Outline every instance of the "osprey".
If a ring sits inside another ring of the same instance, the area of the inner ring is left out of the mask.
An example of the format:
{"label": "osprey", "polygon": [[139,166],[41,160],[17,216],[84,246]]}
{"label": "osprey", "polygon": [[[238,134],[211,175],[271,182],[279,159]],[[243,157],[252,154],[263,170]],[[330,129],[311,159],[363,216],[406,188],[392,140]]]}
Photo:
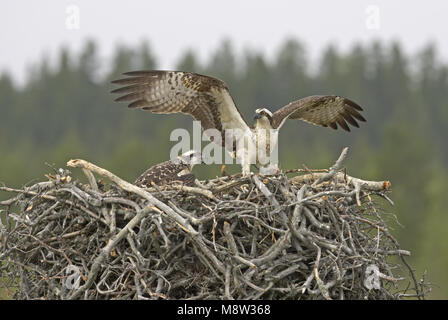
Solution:
{"label": "osprey", "polygon": [[[213,140],[214,136],[209,137],[215,142],[222,146],[234,157],[241,161],[243,175],[249,175],[251,164],[264,165],[272,150],[277,144],[278,138],[277,133],[287,119],[299,119],[315,125],[337,129],[338,125],[346,131],[350,131],[348,124],[359,127],[357,121],[366,121],[359,111],[363,110],[357,103],[340,96],[330,95],[326,96],[320,95],[309,96],[290,103],[276,111],[272,112],[265,108],[255,109],[254,125],[250,128],[235,104],[227,86],[223,81],[216,78],[189,72],[173,71],[136,71],[123,74],[129,77],[111,82],[123,86],[111,92],[124,94],[114,101],[130,101],[129,108],[140,108],[158,114],[183,113],[188,114],[201,123],[202,129],[207,133],[207,129],[217,129],[221,135],[221,141]],[[241,135],[234,135],[235,130],[244,133]],[[274,163],[274,170],[278,169]]]}
{"label": "osprey", "polygon": [[175,181],[178,181],[190,186],[194,185],[195,175],[191,172],[194,165],[201,162],[201,156],[199,152],[191,150],[186,152],[180,156],[174,161],[169,160],[153,166],[147,170],[137,178],[134,184],[143,188],[151,187],[153,183],[159,186],[168,184]]}

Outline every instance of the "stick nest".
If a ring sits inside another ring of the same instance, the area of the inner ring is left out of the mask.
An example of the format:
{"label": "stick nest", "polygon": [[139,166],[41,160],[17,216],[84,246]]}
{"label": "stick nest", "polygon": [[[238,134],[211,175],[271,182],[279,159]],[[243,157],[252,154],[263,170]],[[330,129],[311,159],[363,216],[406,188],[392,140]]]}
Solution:
{"label": "stick nest", "polygon": [[[18,194],[13,198],[0,203],[4,218],[0,228],[0,268],[4,286],[16,286],[15,298],[20,299],[398,299],[411,296],[423,297],[422,289],[404,257],[411,253],[401,249],[384,220],[393,221],[393,215],[384,213],[379,203],[389,206],[385,201],[390,183],[364,181],[346,176],[334,167],[329,171],[289,177],[285,174],[266,177],[255,175],[246,178],[238,175],[203,181],[193,188],[177,185],[140,189],[120,179],[107,171],[82,160],[76,160],[87,175],[90,183],[84,184],[72,178],[69,171],[61,169],[47,181],[22,189],[0,188]],[[91,170],[113,180],[110,184],[95,182]]]}

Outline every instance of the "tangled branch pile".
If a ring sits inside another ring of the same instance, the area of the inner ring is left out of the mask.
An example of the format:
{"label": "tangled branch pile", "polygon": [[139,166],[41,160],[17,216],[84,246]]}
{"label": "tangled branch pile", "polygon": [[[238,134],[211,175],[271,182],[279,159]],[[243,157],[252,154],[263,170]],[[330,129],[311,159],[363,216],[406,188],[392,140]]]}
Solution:
{"label": "tangled branch pile", "polygon": [[[20,190],[2,187],[3,191],[17,192],[17,196],[0,203],[6,213],[6,220],[1,226],[0,243],[1,277],[19,284],[15,298],[24,299],[397,299],[409,296],[423,297],[422,289],[404,258],[409,252],[400,248],[383,219],[384,214],[375,202],[378,197],[389,199],[386,194],[391,183],[365,181],[344,175],[340,170],[345,151],[331,169],[288,178],[286,174],[264,177],[256,175],[245,177],[238,175],[200,182],[195,188],[178,185],[141,189],[120,179],[109,172],[82,160],[71,160],[67,165],[81,168],[90,180],[88,185],[72,179],[68,170],[60,170],[48,180]],[[112,180],[111,185],[97,184],[92,172]],[[403,264],[389,262],[392,255],[401,257]],[[399,282],[409,285],[405,291],[398,288]]]}

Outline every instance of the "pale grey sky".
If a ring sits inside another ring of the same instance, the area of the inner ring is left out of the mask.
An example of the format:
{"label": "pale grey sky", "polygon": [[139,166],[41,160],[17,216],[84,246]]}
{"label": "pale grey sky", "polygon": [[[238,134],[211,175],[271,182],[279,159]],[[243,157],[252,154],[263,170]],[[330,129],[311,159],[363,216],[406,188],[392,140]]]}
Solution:
{"label": "pale grey sky", "polygon": [[230,38],[239,53],[248,48],[260,50],[270,57],[286,37],[293,36],[303,41],[306,46],[310,58],[316,59],[322,48],[331,43],[335,44],[343,51],[349,50],[355,41],[365,43],[375,39],[389,41],[393,39],[399,40],[408,52],[414,53],[430,42],[435,42],[443,59],[448,62],[448,1],[442,0],[412,1],[380,0],[345,0],[333,1],[315,0],[311,1],[275,0],[226,0],[222,1],[210,0],[109,1],[105,0],[75,0],[71,1],[51,0],[30,1],[26,0],[15,0],[2,3],[0,14],[0,70],[9,70],[17,80],[22,81],[29,65],[37,61],[44,54],[53,59],[59,47],[64,44],[74,51],[79,51],[86,38],[92,38],[98,41],[101,56],[107,59],[116,44],[121,43],[133,46],[143,39],[148,39],[158,58],[160,68],[173,68],[179,56],[188,48],[195,48],[203,59],[215,48],[223,38]]}

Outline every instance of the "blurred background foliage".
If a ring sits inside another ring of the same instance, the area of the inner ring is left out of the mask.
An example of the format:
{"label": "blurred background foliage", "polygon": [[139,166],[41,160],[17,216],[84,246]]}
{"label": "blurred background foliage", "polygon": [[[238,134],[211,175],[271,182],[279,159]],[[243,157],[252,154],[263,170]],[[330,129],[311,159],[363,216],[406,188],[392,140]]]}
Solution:
{"label": "blurred background foliage", "polygon": [[[345,145],[350,147],[346,165],[348,174],[365,179],[392,181],[394,206],[384,205],[386,211],[396,215],[401,224],[392,224],[396,236],[404,249],[412,250],[411,263],[420,277],[427,269],[427,280],[436,284],[430,298],[448,298],[448,202],[448,142],[448,65],[438,57],[436,45],[429,44],[414,54],[404,52],[399,43],[374,42],[366,45],[355,44],[342,52],[335,45],[329,45],[322,53],[319,61],[311,66],[305,45],[295,38],[285,40],[273,58],[267,59],[262,52],[247,50],[238,54],[229,39],[224,39],[206,61],[200,61],[194,49],[186,50],[180,57],[175,69],[196,72],[218,77],[227,83],[236,103],[250,124],[255,108],[267,106],[274,110],[298,98],[315,94],[335,94],[345,96],[359,103],[364,109],[364,116],[369,121],[350,133],[312,126],[305,123],[291,121],[284,126],[278,142],[282,169],[300,168],[304,164],[310,168],[329,168]],[[95,41],[89,39],[81,52],[75,55],[63,47],[56,62],[43,58],[31,68],[25,85],[19,87],[5,71],[0,76],[0,182],[12,187],[18,187],[45,179],[43,175],[51,171],[47,164],[62,168],[71,158],[85,158],[131,182],[150,165],[169,159],[169,149],[177,142],[169,141],[170,131],[183,126],[192,132],[192,119],[184,115],[156,115],[138,110],[128,110],[125,105],[113,102],[111,81],[127,71],[145,69],[157,69],[157,55],[146,40],[136,47],[119,45],[106,72]],[[195,167],[198,178],[207,179],[220,174],[218,165]],[[231,165],[230,172],[236,172],[239,168]],[[0,193],[0,199],[8,198],[8,194]]]}

